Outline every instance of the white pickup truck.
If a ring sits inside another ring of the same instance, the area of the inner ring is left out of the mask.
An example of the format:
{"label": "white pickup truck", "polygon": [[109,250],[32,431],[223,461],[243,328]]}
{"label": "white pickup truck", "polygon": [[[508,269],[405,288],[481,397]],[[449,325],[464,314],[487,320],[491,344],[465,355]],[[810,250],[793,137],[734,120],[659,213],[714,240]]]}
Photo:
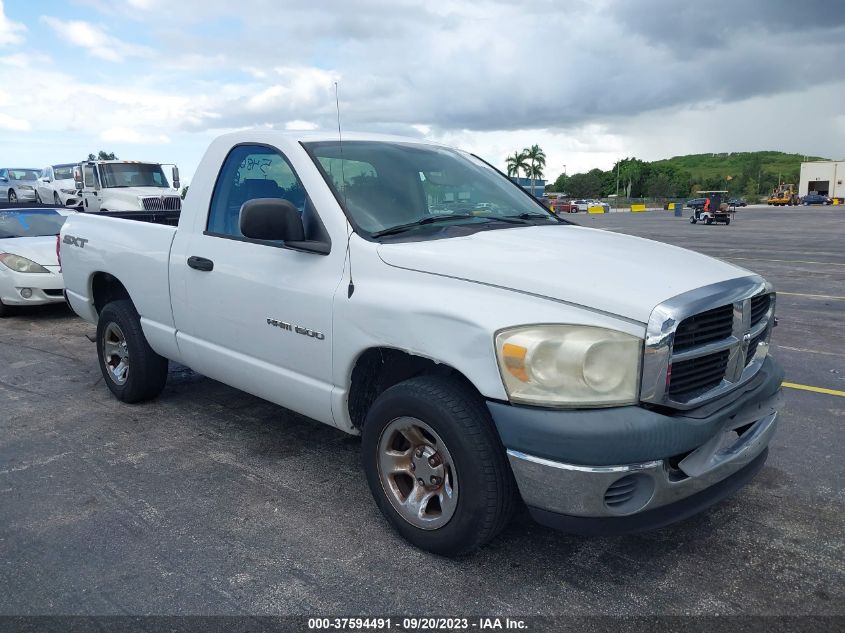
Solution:
{"label": "white pickup truck", "polygon": [[[687,517],[730,495],[763,467],[781,403],[782,372],[767,354],[775,307],[773,288],[764,279],[734,265],[662,243],[574,225],[554,216],[508,178],[474,155],[422,141],[371,136],[292,135],[271,131],[242,131],[217,138],[201,160],[176,227],[84,214],[70,216],[60,234],[60,252],[68,300],[76,314],[97,325],[97,354],[107,387],[127,404],[156,398],[166,384],[169,358],[215,379],[362,438],[362,464],[375,501],[390,524],[415,546],[445,555],[465,553],[487,542],[505,525],[519,496],[538,522],[577,533],[597,534],[644,530]],[[578,274],[560,273],[572,259],[590,263]]]}

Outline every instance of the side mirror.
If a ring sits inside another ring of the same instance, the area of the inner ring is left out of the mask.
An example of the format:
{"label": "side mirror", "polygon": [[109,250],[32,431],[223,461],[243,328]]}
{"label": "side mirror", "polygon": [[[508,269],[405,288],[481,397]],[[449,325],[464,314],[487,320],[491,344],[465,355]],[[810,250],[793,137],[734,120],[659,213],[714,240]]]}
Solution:
{"label": "side mirror", "polygon": [[46,177],[42,180],[46,183],[49,183],[53,181],[48,177]]}
{"label": "side mirror", "polygon": [[8,182],[8,178],[4,176],[0,176],[0,182]]}
{"label": "side mirror", "polygon": [[177,166],[173,166],[172,171],[172,182],[173,188],[178,189],[180,188],[180,183],[179,170]]}
{"label": "side mirror", "polygon": [[74,167],[73,175],[74,179],[74,185],[75,189],[79,191],[83,189],[83,185],[82,172],[80,167]]}
{"label": "side mirror", "polygon": [[257,198],[244,203],[240,210],[239,222],[241,233],[248,238],[269,241],[301,241],[305,240],[303,223],[299,211],[292,203],[286,200],[274,198]]}
{"label": "side mirror", "polygon": [[306,240],[303,221],[299,210],[289,201],[276,198],[258,198],[245,202],[240,209],[239,224],[241,233],[247,238],[268,241],[283,241],[286,247],[291,249],[324,255],[329,254],[331,249],[330,241]]}

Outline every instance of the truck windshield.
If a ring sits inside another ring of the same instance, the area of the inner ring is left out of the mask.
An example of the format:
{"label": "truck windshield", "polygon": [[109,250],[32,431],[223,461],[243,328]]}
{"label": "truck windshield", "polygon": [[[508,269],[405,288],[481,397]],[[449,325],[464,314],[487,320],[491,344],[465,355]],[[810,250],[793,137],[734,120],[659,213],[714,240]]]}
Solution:
{"label": "truck windshield", "polygon": [[104,163],[100,165],[101,183],[104,188],[135,187],[153,187],[168,188],[169,184],[160,165],[156,164],[132,163]]}
{"label": "truck windshield", "polygon": [[331,141],[304,144],[357,228],[373,237],[412,231],[439,231],[451,225],[489,225],[493,228],[504,228],[535,223],[558,224],[558,220],[527,192],[477,158],[454,150],[424,144],[376,141],[353,141],[343,142]]}
{"label": "truck windshield", "polygon": [[0,239],[6,238],[29,237],[48,236],[57,235],[67,217],[52,209],[34,209],[25,211],[0,211]]}

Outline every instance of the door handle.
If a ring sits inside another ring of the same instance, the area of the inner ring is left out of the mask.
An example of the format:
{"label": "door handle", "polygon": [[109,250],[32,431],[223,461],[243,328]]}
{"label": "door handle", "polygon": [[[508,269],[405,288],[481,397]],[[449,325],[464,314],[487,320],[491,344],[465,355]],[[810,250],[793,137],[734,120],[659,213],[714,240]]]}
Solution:
{"label": "door handle", "polygon": [[194,269],[201,271],[212,271],[214,265],[212,260],[206,258],[194,256],[190,256],[187,260],[188,266]]}

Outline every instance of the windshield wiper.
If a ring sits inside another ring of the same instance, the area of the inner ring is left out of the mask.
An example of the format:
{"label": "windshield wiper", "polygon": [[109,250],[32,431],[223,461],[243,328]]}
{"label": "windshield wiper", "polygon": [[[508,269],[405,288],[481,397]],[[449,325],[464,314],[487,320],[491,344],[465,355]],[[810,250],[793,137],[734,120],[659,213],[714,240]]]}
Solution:
{"label": "windshield wiper", "polygon": [[425,225],[452,220],[473,219],[477,218],[488,219],[488,216],[484,216],[467,214],[453,214],[445,215],[433,215],[427,216],[415,221],[394,226],[372,233],[371,236],[375,238],[404,232]]}
{"label": "windshield wiper", "polygon": [[555,215],[536,213],[526,212],[515,216],[523,220],[540,219],[553,220],[559,223],[565,222]]}

